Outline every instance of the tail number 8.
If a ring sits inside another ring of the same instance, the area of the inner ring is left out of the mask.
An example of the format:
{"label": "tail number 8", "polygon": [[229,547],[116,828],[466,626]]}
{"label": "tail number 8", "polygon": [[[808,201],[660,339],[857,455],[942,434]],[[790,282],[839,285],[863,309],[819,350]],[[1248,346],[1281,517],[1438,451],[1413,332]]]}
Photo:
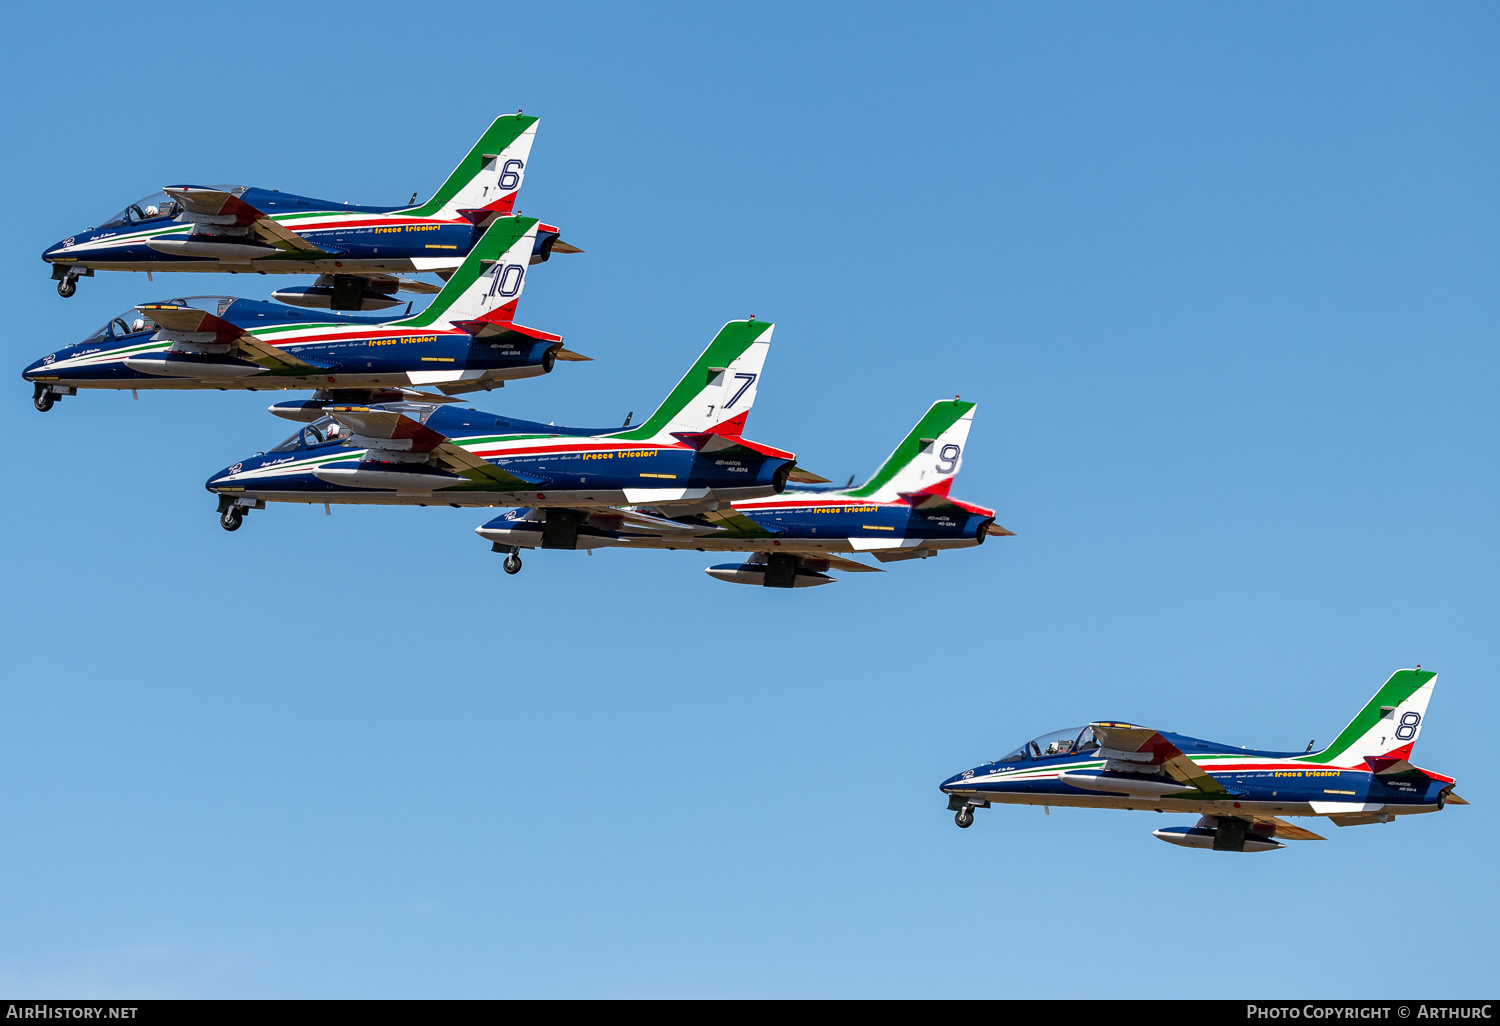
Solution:
{"label": "tail number 8", "polygon": [[1403,741],[1410,741],[1416,736],[1421,720],[1421,714],[1413,710],[1403,713],[1395,732],[1396,739]]}

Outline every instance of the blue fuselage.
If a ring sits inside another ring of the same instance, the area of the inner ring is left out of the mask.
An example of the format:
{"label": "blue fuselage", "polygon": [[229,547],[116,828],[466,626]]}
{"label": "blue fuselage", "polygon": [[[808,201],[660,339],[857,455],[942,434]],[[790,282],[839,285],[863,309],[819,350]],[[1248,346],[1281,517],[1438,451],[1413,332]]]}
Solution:
{"label": "blue fuselage", "polygon": [[610,436],[621,429],[573,429],[504,417],[476,410],[441,407],[420,412],[424,426],[467,452],[521,480],[507,485],[480,476],[424,493],[419,490],[355,487],[318,477],[319,470],[371,466],[397,458],[381,451],[346,447],[337,441],[318,441],[318,424],[269,452],[250,457],[212,476],[205,485],[210,491],[263,501],[486,506],[531,504],[605,506],[634,501],[679,501],[685,496],[719,496],[726,499],[773,494],[783,486],[793,460],[759,455],[740,459],[733,467],[680,443],[668,445],[619,440]]}
{"label": "blue fuselage", "polygon": [[[385,387],[406,386],[439,377],[481,377],[488,380],[508,380],[547,373],[553,365],[555,344],[517,332],[477,339],[444,324],[440,329],[394,328],[384,318],[360,317],[324,311],[305,311],[275,303],[221,297],[207,310],[312,366],[260,369],[237,356],[198,352],[175,352],[172,340],[153,341],[156,325],[133,331],[133,311],[114,320],[86,340],[60,349],[29,364],[22,373],[25,380],[77,388],[203,388],[288,389]],[[171,301],[174,305],[204,305],[197,298]],[[154,362],[167,356],[170,365]]]}
{"label": "blue fuselage", "polygon": [[[43,260],[66,268],[143,271],[213,271],[270,273],[415,272],[457,266],[484,232],[467,221],[412,217],[400,212],[406,208],[345,204],[250,187],[240,198],[321,249],[326,255],[270,250],[258,257],[183,256],[153,249],[150,241],[167,238],[211,238],[194,234],[200,230],[171,216],[144,218],[83,230],[47,248],[42,255]],[[538,230],[533,261],[546,259],[558,234],[553,230]]]}

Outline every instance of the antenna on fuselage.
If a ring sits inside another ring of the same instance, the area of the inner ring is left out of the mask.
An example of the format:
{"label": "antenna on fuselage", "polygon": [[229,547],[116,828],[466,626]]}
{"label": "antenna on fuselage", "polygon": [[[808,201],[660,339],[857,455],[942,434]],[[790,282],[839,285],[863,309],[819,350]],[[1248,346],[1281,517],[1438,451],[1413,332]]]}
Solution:
{"label": "antenna on fuselage", "polygon": [[628,412],[623,425],[622,424],[622,428],[627,428],[630,426],[633,416],[633,411]]}
{"label": "antenna on fuselage", "polygon": [[854,482],[856,474],[851,474],[847,482],[846,481],[845,489],[851,488]]}
{"label": "antenna on fuselage", "polygon": [[415,190],[412,195],[408,205],[412,206],[416,205],[416,201],[418,194]]}
{"label": "antenna on fuselage", "polygon": [[1310,753],[1313,749],[1315,744],[1315,739],[1309,741],[1307,747],[1305,751]]}

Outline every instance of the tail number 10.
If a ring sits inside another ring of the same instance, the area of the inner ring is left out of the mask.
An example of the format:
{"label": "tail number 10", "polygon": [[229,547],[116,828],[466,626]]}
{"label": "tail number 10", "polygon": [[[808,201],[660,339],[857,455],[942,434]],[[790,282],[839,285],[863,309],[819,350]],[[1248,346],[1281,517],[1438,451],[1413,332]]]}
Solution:
{"label": "tail number 10", "polygon": [[494,274],[489,296],[511,297],[516,295],[520,290],[525,271],[523,265],[507,265]]}

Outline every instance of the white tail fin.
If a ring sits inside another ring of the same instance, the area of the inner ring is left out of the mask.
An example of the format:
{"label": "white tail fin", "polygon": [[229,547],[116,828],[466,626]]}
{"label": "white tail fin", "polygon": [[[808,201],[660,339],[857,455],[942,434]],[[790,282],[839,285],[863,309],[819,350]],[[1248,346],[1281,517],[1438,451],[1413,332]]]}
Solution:
{"label": "white tail fin", "polygon": [[959,473],[976,403],[955,400],[936,402],[871,478],[863,485],[851,491],[849,495],[881,501],[890,501],[903,494],[930,491],[945,496],[952,480]]}
{"label": "white tail fin", "polygon": [[502,215],[511,215],[520,189],[539,118],[517,114],[498,117],[429,201],[408,211],[412,216],[441,219],[459,218],[464,210],[487,210]]}
{"label": "white tail fin", "polygon": [[483,318],[494,321],[512,321],[528,273],[538,222],[533,218],[497,218],[425,311],[399,323],[409,326],[422,327],[458,321],[471,321]]}
{"label": "white tail fin", "polygon": [[1358,765],[1367,757],[1391,757],[1408,759],[1420,732],[1437,674],[1419,669],[1397,670],[1328,748],[1310,757],[1307,761],[1345,765]]}
{"label": "white tail fin", "polygon": [[774,325],[758,321],[732,321],[727,323],[658,409],[640,427],[621,433],[622,437],[641,440],[664,438],[678,434],[712,433],[738,435],[744,430],[746,418],[754,402]]}

